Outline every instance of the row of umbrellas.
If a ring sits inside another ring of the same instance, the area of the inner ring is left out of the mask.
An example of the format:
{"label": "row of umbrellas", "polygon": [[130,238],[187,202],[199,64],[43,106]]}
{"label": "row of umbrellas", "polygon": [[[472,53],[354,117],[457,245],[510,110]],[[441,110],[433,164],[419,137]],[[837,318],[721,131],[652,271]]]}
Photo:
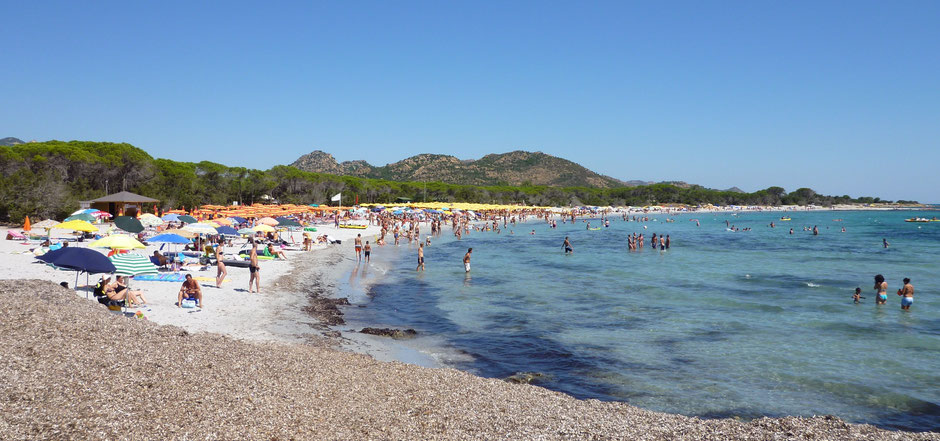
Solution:
{"label": "row of umbrellas", "polygon": [[67,247],[51,251],[36,258],[42,261],[51,264],[58,268],[76,272],[76,288],[78,283],[78,275],[82,272],[88,274],[111,273],[119,275],[132,276],[158,273],[156,266],[147,257],[133,253],[116,254],[109,258],[99,252],[87,248]]}

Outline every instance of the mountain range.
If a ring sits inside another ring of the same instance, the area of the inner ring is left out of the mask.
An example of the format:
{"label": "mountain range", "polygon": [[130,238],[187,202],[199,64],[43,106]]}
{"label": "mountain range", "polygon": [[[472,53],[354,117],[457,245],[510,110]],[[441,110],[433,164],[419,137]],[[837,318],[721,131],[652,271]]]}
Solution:
{"label": "mountain range", "polygon": [[645,181],[624,181],[594,172],[574,162],[540,152],[515,151],[501,154],[490,154],[475,160],[462,160],[453,156],[436,154],[421,154],[382,166],[376,166],[362,160],[338,162],[331,154],[317,150],[296,159],[291,165],[304,171],[400,181],[427,181],[466,185],[538,185],[564,187],[575,186],[606,188],[650,184]]}
{"label": "mountain range", "polygon": [[12,146],[20,144],[24,144],[24,141],[21,140],[17,138],[11,137],[8,137],[0,139],[0,146]]}

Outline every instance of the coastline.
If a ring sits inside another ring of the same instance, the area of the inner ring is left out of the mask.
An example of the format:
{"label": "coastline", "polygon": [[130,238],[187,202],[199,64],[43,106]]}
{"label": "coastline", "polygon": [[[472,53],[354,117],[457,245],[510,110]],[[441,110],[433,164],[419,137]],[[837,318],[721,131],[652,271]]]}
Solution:
{"label": "coastline", "polygon": [[49,282],[33,280],[0,281],[0,348],[5,356],[0,362],[0,412],[0,437],[7,439],[39,438],[176,439],[208,438],[249,439],[292,438],[327,439],[644,439],[648,440],[759,439],[932,439],[935,434],[884,431],[869,425],[847,424],[831,415],[809,418],[761,418],[747,423],[731,419],[705,420],[644,410],[624,403],[581,400],[542,388],[477,377],[454,369],[429,369],[398,362],[381,362],[367,356],[304,344],[242,340],[210,332],[190,333],[183,328],[117,316]]}
{"label": "coastline", "polygon": [[[189,335],[204,337],[212,341],[217,338],[235,340],[253,350],[255,345],[268,346],[285,351],[329,351],[331,355],[343,354],[350,355],[347,351],[368,354],[373,364],[369,364],[366,384],[370,385],[384,377],[386,369],[398,372],[398,361],[405,361],[414,368],[427,367],[443,367],[432,358],[407,345],[388,338],[363,335],[352,329],[353,324],[330,324],[328,317],[335,314],[336,305],[330,308],[329,299],[348,298],[367,294],[368,287],[381,279],[378,271],[369,283],[353,284],[343,278],[355,267],[351,242],[344,236],[343,245],[324,247],[308,253],[289,252],[290,261],[263,264],[265,295],[252,297],[236,288],[228,289],[224,286],[218,301],[209,298],[206,312],[183,312],[151,298],[152,310],[145,313],[158,328],[180,326]],[[760,439],[772,439],[771,434],[781,435],[773,428],[782,428],[791,433],[810,433],[801,431],[808,427],[820,439],[930,439],[906,432],[891,432],[864,425],[847,424],[834,417],[806,418],[787,417],[779,419],[763,418],[746,423],[730,420],[704,420],[642,410],[623,403],[604,403],[627,407],[630,412],[613,405],[616,413],[646,412],[680,419],[677,424],[700,425],[703,432],[685,428],[681,433],[699,433],[698,437],[686,437],[671,431],[664,439],[718,439],[721,424],[743,424],[726,433],[732,437],[751,437],[761,433]],[[52,282],[66,280],[71,285],[74,280],[73,273],[53,271],[44,265],[33,265],[31,256],[23,255],[24,260],[5,259],[0,265],[0,279],[15,278],[30,287],[33,282],[22,282],[26,278],[32,279],[36,270],[45,275],[39,278]],[[179,284],[160,282],[134,282],[133,286],[166,297],[169,289],[174,295]],[[81,294],[68,304],[84,302],[89,306],[87,313],[113,317],[119,327],[122,318],[106,311],[92,300],[86,302]],[[533,386],[510,385],[499,380],[479,378],[460,371],[473,379],[496,383],[497,396],[512,390],[502,391],[501,386],[543,389]],[[625,429],[601,425],[596,427],[607,427],[604,431],[581,431],[605,437],[617,437]],[[442,394],[436,383],[426,383],[418,388],[423,394]],[[230,270],[231,284],[247,285],[247,270],[243,278]],[[451,427],[448,437],[473,438],[470,433]],[[592,404],[578,410],[605,413],[613,410]],[[238,295],[239,302],[225,302],[217,307],[212,303],[221,303],[222,295]],[[18,290],[5,283],[2,290],[4,296]],[[580,403],[591,403],[597,400],[581,401],[560,393],[550,392]],[[511,411],[541,413],[521,406]],[[551,438],[562,438],[560,432],[551,434],[535,431]],[[625,437],[642,439],[641,432],[633,432]],[[375,235],[371,228],[362,232],[365,238]],[[214,286],[207,289],[203,283],[205,292],[210,295],[216,293]],[[305,433],[303,429],[294,428],[289,434]],[[46,290],[53,292],[61,290],[53,285]],[[427,437],[438,432],[418,432]],[[10,315],[11,308],[4,308],[4,316]],[[37,270],[21,264],[28,261]],[[432,371],[455,371],[451,369],[432,369]],[[3,247],[3,253],[9,255],[10,249]],[[523,434],[515,438],[530,439]],[[135,320],[124,320],[133,323],[143,322]],[[358,232],[345,231],[353,236]],[[79,323],[85,319],[74,317]],[[428,410],[435,415],[439,410]],[[284,376],[279,379],[289,382]]]}

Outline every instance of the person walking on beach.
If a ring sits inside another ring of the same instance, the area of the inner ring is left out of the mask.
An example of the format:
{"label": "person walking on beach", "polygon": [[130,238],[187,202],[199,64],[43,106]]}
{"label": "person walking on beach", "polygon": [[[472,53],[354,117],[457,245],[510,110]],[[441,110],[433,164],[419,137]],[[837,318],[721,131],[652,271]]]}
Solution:
{"label": "person walking on beach", "polygon": [[472,250],[472,248],[468,248],[467,252],[463,258],[464,268],[465,266],[465,272],[468,273],[470,272],[470,262]]}
{"label": "person walking on beach", "polygon": [[888,285],[883,275],[878,274],[874,277],[875,281],[874,289],[876,290],[876,304],[886,304],[887,300],[887,294]]}
{"label": "person walking on beach", "polygon": [[361,262],[362,258],[362,241],[361,234],[357,234],[357,237],[356,237],[354,242],[355,246],[355,251],[357,258],[358,262]]}
{"label": "person walking on beach", "polygon": [[216,284],[217,288],[221,288],[221,284],[225,279],[227,272],[226,267],[223,261],[222,246],[221,242],[215,248],[215,257],[217,265],[217,269]]}
{"label": "person walking on beach", "polygon": [[425,270],[424,255],[424,245],[423,243],[419,243],[418,256],[418,263],[416,269],[416,271],[421,270]]}
{"label": "person walking on beach", "polygon": [[366,241],[364,247],[364,258],[367,264],[370,262],[371,248],[369,241]]}
{"label": "person walking on beach", "polygon": [[903,281],[904,284],[902,288],[897,291],[897,295],[902,297],[901,302],[901,310],[909,310],[912,304],[913,304],[914,288],[910,282],[911,282],[910,278],[904,278]]}
{"label": "person walking on beach", "polygon": [[252,283],[254,282],[256,288],[256,292],[260,294],[260,267],[258,263],[257,246],[256,242],[252,241],[252,248],[249,257],[249,270],[250,274],[249,285],[249,293],[252,293]]}
{"label": "person walking on beach", "polygon": [[566,236],[564,240],[563,247],[565,251],[565,254],[569,254],[573,253],[573,249],[570,242],[568,237]]}

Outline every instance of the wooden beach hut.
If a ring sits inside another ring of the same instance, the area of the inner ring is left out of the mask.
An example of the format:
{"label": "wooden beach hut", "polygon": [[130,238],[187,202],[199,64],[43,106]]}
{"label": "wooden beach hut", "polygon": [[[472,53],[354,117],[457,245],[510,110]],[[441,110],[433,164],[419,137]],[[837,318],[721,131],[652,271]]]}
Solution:
{"label": "wooden beach hut", "polygon": [[89,208],[96,209],[107,212],[115,216],[123,215],[134,216],[146,205],[157,203],[159,200],[125,191],[116,193],[92,200],[87,202]]}

